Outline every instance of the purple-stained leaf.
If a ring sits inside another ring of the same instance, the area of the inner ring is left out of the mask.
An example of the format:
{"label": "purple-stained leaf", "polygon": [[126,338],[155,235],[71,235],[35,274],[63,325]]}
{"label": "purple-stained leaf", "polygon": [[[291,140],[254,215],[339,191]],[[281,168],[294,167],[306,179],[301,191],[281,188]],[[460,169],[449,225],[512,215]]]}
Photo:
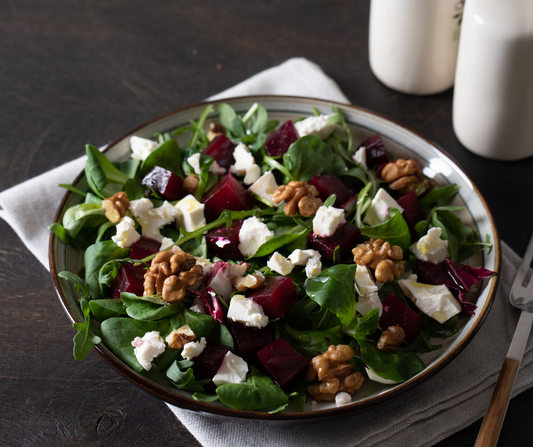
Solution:
{"label": "purple-stained leaf", "polygon": [[451,258],[446,258],[446,262],[449,274],[455,282],[467,290],[478,282],[484,279],[489,278],[495,274],[495,273],[481,267],[472,267],[454,262]]}
{"label": "purple-stained leaf", "polygon": [[188,291],[193,297],[201,299],[205,304],[206,309],[208,310],[210,315],[217,321],[223,324],[224,318],[223,311],[219,300],[217,294],[214,289],[210,287],[207,287],[196,291],[192,290]]}

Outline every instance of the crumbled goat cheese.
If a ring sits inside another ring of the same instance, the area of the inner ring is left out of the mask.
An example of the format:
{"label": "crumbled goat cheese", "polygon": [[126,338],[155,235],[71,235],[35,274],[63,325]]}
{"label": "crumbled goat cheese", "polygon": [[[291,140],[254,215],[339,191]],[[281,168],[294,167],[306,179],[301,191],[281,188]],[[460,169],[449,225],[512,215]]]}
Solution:
{"label": "crumbled goat cheese", "polygon": [[273,271],[278,273],[284,276],[289,275],[292,271],[295,265],[291,261],[287,259],[278,252],[275,252],[270,258],[267,262],[267,266]]}
{"label": "crumbled goat cheese", "polygon": [[160,145],[158,143],[151,140],[135,136],[130,137],[130,146],[132,151],[131,158],[139,159],[143,161]]}
{"label": "crumbled goat cheese", "polygon": [[178,228],[183,228],[185,231],[190,232],[194,231],[206,225],[206,220],[204,214],[205,205],[197,200],[193,195],[189,194],[178,202],[175,206],[177,213],[177,222]]}
{"label": "crumbled goat cheese", "polygon": [[244,221],[239,232],[239,245],[238,247],[243,256],[248,257],[254,255],[259,247],[264,243],[274,236],[274,232],[268,229],[268,227],[257,217],[253,216],[245,220]]}
{"label": "crumbled goat cheese", "polygon": [[230,172],[239,176],[244,177],[243,183],[247,185],[251,184],[257,181],[262,173],[260,167],[256,164],[253,156],[246,145],[240,142],[235,148],[233,154],[236,163],[230,167]]}
{"label": "crumbled goat cheese", "polygon": [[313,220],[313,232],[319,236],[326,237],[332,236],[340,225],[345,224],[344,210],[332,207],[320,206]]}
{"label": "crumbled goat cheese", "polygon": [[335,402],[337,406],[341,406],[349,403],[352,401],[352,397],[349,393],[345,392],[340,392],[336,394],[335,398]]}
{"label": "crumbled goat cheese", "polygon": [[165,343],[158,331],[146,332],[143,337],[137,337],[130,343],[135,347],[134,354],[137,360],[145,370],[149,371],[152,366],[151,362],[157,357],[163,353],[165,349]]}
{"label": "crumbled goat cheese", "polygon": [[125,216],[118,224],[116,227],[116,235],[112,236],[112,240],[121,248],[127,248],[136,242],[141,238],[140,234],[135,230],[135,222],[129,217]]}
{"label": "crumbled goat cheese", "polygon": [[203,336],[200,341],[190,342],[184,345],[182,353],[182,357],[188,360],[192,360],[194,358],[198,356],[202,353],[206,346],[206,340]]}
{"label": "crumbled goat cheese", "polygon": [[308,135],[313,135],[318,137],[323,140],[327,139],[335,129],[335,124],[330,123],[329,119],[331,115],[321,115],[319,116],[312,116],[300,121],[295,122],[294,125],[297,130],[300,137]]}
{"label": "crumbled goat cheese", "polygon": [[264,313],[262,307],[258,304],[242,295],[234,295],[231,299],[228,310],[227,317],[231,321],[244,323],[246,326],[259,328],[266,327],[269,321],[268,317]]}
{"label": "crumbled goat cheese", "polygon": [[136,217],[142,228],[142,236],[161,242],[164,238],[160,233],[160,229],[164,226],[169,224],[175,220],[178,213],[175,207],[172,206],[169,202],[165,201],[161,207],[149,209]]}
{"label": "crumbled goat cheese", "polygon": [[380,188],[373,199],[369,208],[363,220],[364,223],[373,226],[379,225],[389,219],[389,208],[397,208],[401,214],[404,210],[384,189]]}
{"label": "crumbled goat cheese", "polygon": [[240,357],[235,355],[230,351],[225,354],[225,356],[220,367],[212,380],[216,386],[233,383],[234,384],[241,384],[245,382],[248,369],[247,363]]}
{"label": "crumbled goat cheese", "polygon": [[256,181],[250,186],[248,190],[253,193],[262,198],[274,206],[272,199],[272,195],[278,187],[277,183],[272,171],[267,171]]}
{"label": "crumbled goat cheese", "polygon": [[441,228],[436,227],[429,229],[428,233],[410,247],[410,251],[414,254],[416,258],[428,262],[438,264],[444,261],[449,256],[448,247],[448,241],[442,240],[440,237],[442,233]]}
{"label": "crumbled goat cheese", "polygon": [[362,165],[365,169],[368,169],[366,159],[366,147],[362,147],[356,151],[352,157],[352,160],[357,163]]}

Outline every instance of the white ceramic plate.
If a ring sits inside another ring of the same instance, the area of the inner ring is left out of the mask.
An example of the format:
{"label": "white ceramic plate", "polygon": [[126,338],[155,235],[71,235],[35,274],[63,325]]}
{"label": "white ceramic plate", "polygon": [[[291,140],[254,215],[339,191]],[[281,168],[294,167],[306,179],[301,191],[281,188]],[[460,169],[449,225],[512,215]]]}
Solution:
{"label": "white ceramic plate", "polygon": [[[234,410],[218,403],[206,404],[195,401],[189,393],[177,389],[168,382],[160,381],[149,373],[138,374],[122,362],[102,343],[95,348],[102,358],[117,371],[141,387],[175,405],[193,410],[235,417],[277,420],[300,420],[330,417],[362,410],[401,395],[435,373],[457,355],[469,342],[480,327],[490,309],[498,282],[497,278],[485,281],[480,289],[475,314],[470,317],[462,317],[460,321],[461,330],[456,336],[442,341],[443,349],[422,355],[427,368],[411,380],[396,386],[382,386],[369,396],[364,396],[375,384],[368,381],[360,391],[356,393],[352,403],[341,407],[328,403],[322,403],[313,407],[309,402],[304,412],[285,412],[273,415],[266,413]],[[451,203],[466,207],[458,214],[464,222],[474,228],[482,235],[488,234],[494,245],[492,252],[483,255],[479,252],[465,263],[475,266],[481,265],[490,270],[498,272],[500,268],[500,248],[498,235],[489,210],[478,190],[461,168],[435,144],[412,131],[377,114],[354,106],[333,103],[341,110],[350,126],[355,144],[376,133],[381,133],[386,149],[397,157],[414,159],[424,167],[424,173],[440,186],[455,183],[461,187],[460,195]],[[213,103],[227,102],[240,114],[245,113],[255,101],[267,108],[269,119],[276,119],[281,122],[312,115],[313,106],[321,113],[330,113],[331,102],[311,98],[276,96],[253,96],[227,99]],[[76,274],[83,265],[83,253],[63,244],[52,233],[49,252],[52,277],[58,294],[64,308],[72,322],[84,321],[77,300],[77,291],[69,284],[58,279],[57,273],[66,269]],[[130,153],[129,138],[133,135],[150,138],[156,133],[169,132],[198,118],[206,104],[200,104],[176,111],[156,119],[134,130],[110,145],[105,154],[113,161],[128,159]],[[80,201],[79,197],[67,192],[58,210],[55,221],[60,221],[66,209]],[[87,190],[88,186],[82,171],[74,183],[80,189]],[[180,146],[185,147],[187,143],[179,140]]]}

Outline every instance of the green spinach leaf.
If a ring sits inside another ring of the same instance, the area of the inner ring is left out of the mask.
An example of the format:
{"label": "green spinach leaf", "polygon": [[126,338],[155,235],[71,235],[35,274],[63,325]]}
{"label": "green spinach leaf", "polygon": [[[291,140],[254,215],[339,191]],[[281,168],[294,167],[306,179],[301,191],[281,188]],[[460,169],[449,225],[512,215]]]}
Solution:
{"label": "green spinach leaf", "polygon": [[387,241],[392,245],[397,245],[401,247],[404,253],[408,253],[411,240],[408,226],[399,210],[390,207],[389,212],[390,219],[378,225],[369,227],[364,225],[361,229],[361,234],[369,238],[380,239]]}
{"label": "green spinach leaf", "polygon": [[283,155],[284,164],[293,177],[301,181],[308,181],[315,176],[326,173],[331,172],[334,155],[330,147],[326,144],[318,137],[311,135],[307,135],[299,139],[290,146],[286,154]]}

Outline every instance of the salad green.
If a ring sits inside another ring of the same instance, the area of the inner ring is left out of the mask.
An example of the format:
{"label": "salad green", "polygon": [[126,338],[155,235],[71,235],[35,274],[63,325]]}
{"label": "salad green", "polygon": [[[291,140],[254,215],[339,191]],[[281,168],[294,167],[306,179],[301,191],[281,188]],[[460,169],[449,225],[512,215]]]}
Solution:
{"label": "salad green", "polygon": [[[459,189],[456,184],[399,194],[379,176],[383,164],[395,161],[386,151],[377,155],[363,141],[359,149],[341,112],[334,106],[330,115],[320,119],[333,130],[326,136],[311,129],[280,150],[275,136],[288,125],[269,119],[265,108],[256,103],[241,117],[229,104],[219,104],[217,117],[224,130],[225,147],[216,152],[205,128],[215,109],[209,104],[198,120],[169,133],[154,135],[151,153],[115,164],[95,147],[87,144],[86,176],[90,191],[82,191],[72,185],[59,185],[80,196],[84,202],[67,209],[61,221],[48,227],[64,242],[84,251],[85,267],[79,272],[60,272],[60,279],[72,282],[77,291],[84,322],[75,323],[74,358],[84,359],[96,344],[103,343],[137,373],[148,374],[137,358],[144,334],[158,332],[165,350],[151,359],[153,373],[202,402],[218,401],[235,409],[259,411],[304,411],[308,388],[302,372],[281,388],[279,377],[242,346],[248,340],[239,335],[243,326],[253,338],[267,337],[260,349],[281,338],[307,362],[327,351],[330,346],[347,345],[354,350],[353,369],[368,380],[367,372],[386,381],[405,382],[426,368],[418,354],[442,348],[430,339],[441,339],[457,333],[458,315],[471,314],[475,306],[465,299],[468,288],[452,282],[459,271],[485,279],[491,274],[459,264],[476,250],[492,248],[489,240],[483,241],[453,213],[461,208],[447,205]],[[344,210],[342,218],[330,234],[318,234],[314,216],[286,215],[282,203],[271,206],[273,193],[244,183],[233,167],[233,148],[244,143],[255,165],[260,166],[261,178],[254,178],[253,185],[270,175],[276,185],[302,181],[323,186],[340,181],[351,194],[348,201],[335,193],[319,191],[324,207]],[[173,302],[160,293],[148,294],[135,288],[159,252],[189,253],[202,268],[205,276],[187,291],[184,298]],[[248,317],[231,321],[226,317],[234,295],[244,294],[256,304],[271,278],[287,278],[295,299],[278,315],[259,305],[260,312],[270,312],[267,326],[254,326]],[[391,281],[377,284],[371,268],[355,264],[350,254],[355,245],[344,247],[351,236],[361,242],[380,239],[403,250],[402,272]],[[442,324],[421,312],[400,281],[417,281],[413,274],[426,279],[424,286],[447,283],[459,309]],[[394,350],[379,349],[379,340],[388,327],[384,321],[395,317],[381,303],[392,294],[420,327],[412,329],[410,320],[395,323],[405,327],[406,337]],[[212,379],[228,350],[244,357],[248,366],[245,380],[214,385]],[[415,219],[395,201],[393,206],[386,206],[381,224],[365,225],[365,213],[381,204],[376,198],[382,189],[393,200],[405,195],[419,208]],[[206,339],[206,350],[186,360],[186,345],[172,350],[166,337],[186,325],[198,340]],[[238,247],[246,242],[240,224],[251,218],[259,218],[265,234],[250,257],[239,256]],[[119,192],[124,192],[131,206],[119,222],[111,222],[102,203]],[[186,178],[197,178],[196,187],[175,198],[159,185],[156,170],[181,185]],[[447,263],[426,261],[410,251],[418,242],[419,252],[435,251],[438,245],[447,247]],[[237,291],[234,280],[256,274],[266,285],[246,291]],[[238,203],[227,201],[219,207],[215,199],[217,191],[236,195],[235,188],[242,192]],[[175,211],[188,192],[196,202],[191,211]],[[439,240],[420,247],[419,240],[433,229],[439,229]],[[206,359],[209,346],[218,346],[218,360]],[[173,137],[191,134],[187,146],[182,148]],[[138,214],[133,204],[145,204],[152,214]],[[191,222],[192,230],[178,224],[180,212]],[[348,228],[351,234],[336,241],[341,227]],[[286,271],[273,262],[273,258],[286,260]],[[147,227],[159,240],[146,240]],[[147,243],[156,248],[147,251],[138,247]],[[204,371],[216,364],[209,377],[204,377]],[[222,256],[230,248],[237,256]],[[304,119],[298,127],[303,134],[306,124]],[[367,279],[357,281],[359,272]],[[237,275],[234,266],[243,267]]]}

